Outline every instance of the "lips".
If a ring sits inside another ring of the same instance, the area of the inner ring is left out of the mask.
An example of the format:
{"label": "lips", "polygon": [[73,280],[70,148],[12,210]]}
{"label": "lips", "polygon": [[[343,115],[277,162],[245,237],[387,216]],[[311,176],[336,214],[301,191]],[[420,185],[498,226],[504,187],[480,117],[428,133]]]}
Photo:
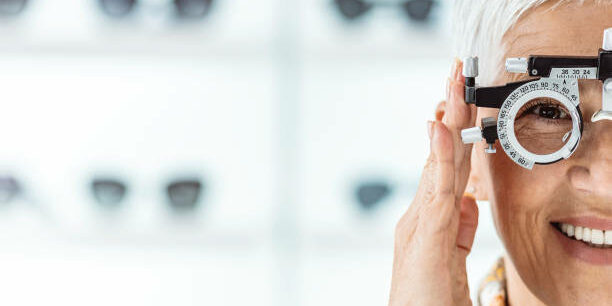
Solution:
{"label": "lips", "polygon": [[573,218],[551,223],[554,228],[555,235],[559,240],[564,250],[571,256],[591,264],[600,265],[612,265],[612,220],[601,219],[599,218],[584,217],[580,218]]}
{"label": "lips", "polygon": [[612,247],[612,230],[603,230],[599,229],[580,226],[576,226],[572,224],[564,223],[557,223],[556,227],[569,238],[571,238],[578,241],[582,241],[593,247]]}

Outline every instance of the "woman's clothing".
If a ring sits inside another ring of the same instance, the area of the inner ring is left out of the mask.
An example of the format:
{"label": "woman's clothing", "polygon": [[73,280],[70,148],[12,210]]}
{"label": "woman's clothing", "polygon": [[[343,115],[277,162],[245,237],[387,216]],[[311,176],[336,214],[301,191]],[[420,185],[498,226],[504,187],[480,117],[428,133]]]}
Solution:
{"label": "woman's clothing", "polygon": [[478,290],[477,301],[477,305],[482,306],[504,306],[508,305],[507,301],[506,286],[506,279],[505,268],[503,258],[500,258],[481,283]]}

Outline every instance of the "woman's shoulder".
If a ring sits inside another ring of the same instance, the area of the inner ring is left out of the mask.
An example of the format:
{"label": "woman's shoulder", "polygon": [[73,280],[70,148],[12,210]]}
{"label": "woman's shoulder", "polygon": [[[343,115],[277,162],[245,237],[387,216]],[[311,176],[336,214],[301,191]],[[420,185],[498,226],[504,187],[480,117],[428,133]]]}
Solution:
{"label": "woman's shoulder", "polygon": [[477,298],[477,305],[482,306],[507,306],[506,283],[506,279],[505,268],[503,258],[499,258],[493,267],[488,273],[479,286]]}

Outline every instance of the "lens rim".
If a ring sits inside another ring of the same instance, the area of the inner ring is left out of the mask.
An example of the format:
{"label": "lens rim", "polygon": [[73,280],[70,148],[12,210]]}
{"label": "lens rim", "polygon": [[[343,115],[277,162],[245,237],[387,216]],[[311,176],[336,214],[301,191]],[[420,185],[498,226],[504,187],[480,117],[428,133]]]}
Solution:
{"label": "lens rim", "polygon": [[11,202],[15,200],[22,192],[22,188],[20,183],[17,178],[11,175],[0,175],[0,190],[5,197],[0,197],[0,204],[6,204]]}
{"label": "lens rim", "polygon": [[[363,16],[373,8],[374,4],[363,0],[333,0],[338,12],[343,16],[345,20],[352,21],[359,19]],[[352,5],[355,7],[348,7]]]}
{"label": "lens rim", "polygon": [[[137,4],[137,0],[102,0],[98,0],[98,3],[102,11],[108,16],[114,18],[121,18],[125,17],[129,15],[133,12],[135,7]],[[123,10],[118,12],[110,10],[109,7],[108,3],[114,1],[122,1],[128,4],[124,7],[127,7]]]}
{"label": "lens rim", "polygon": [[[125,182],[120,179],[107,177],[98,177],[91,180],[90,185],[91,194],[98,204],[107,207],[118,207],[127,197],[129,191],[129,187]],[[119,191],[119,195],[116,200],[112,201],[108,201],[108,198],[102,195],[103,192],[107,192],[109,187],[115,189],[112,191]],[[106,188],[107,190],[103,190]]]}
{"label": "lens rim", "polygon": [[12,11],[8,11],[1,9],[0,8],[0,17],[10,17],[20,15],[25,9],[28,3],[28,0],[19,0],[19,4],[18,5],[17,10]]}
{"label": "lens rim", "polygon": [[391,196],[393,192],[393,188],[391,184],[385,180],[370,180],[368,181],[363,181],[357,184],[354,189],[354,196],[356,201],[361,209],[368,211],[370,211],[378,207]]}
{"label": "lens rim", "polygon": [[[200,179],[195,178],[191,179],[187,178],[180,179],[174,179],[167,183],[165,188],[166,196],[169,205],[176,211],[191,211],[197,208],[201,201],[205,186],[204,182]],[[195,189],[195,196],[189,201],[181,202],[177,197],[177,193],[181,190],[179,189],[185,187]]]}
{"label": "lens rim", "polygon": [[[410,0],[401,3],[401,6],[404,12],[411,20],[424,23],[429,21],[431,15],[434,7],[437,1],[429,0]],[[426,8],[421,11],[416,11],[415,6],[418,4],[425,4]]]}
{"label": "lens rim", "polygon": [[[531,170],[534,164],[550,164],[568,158],[574,153],[578,146],[581,138],[583,126],[583,119],[579,107],[580,101],[578,83],[576,80],[565,80],[549,78],[542,78],[524,84],[510,93],[500,108],[497,125],[498,138],[501,146],[508,157],[521,166]],[[541,155],[534,154],[526,149],[521,145],[516,137],[514,129],[514,123],[515,117],[518,112],[525,104],[534,99],[542,97],[548,97],[559,101],[569,112],[572,119],[572,133],[566,144],[557,151],[549,154]]]}
{"label": "lens rim", "polygon": [[207,16],[211,10],[212,5],[213,7],[214,1],[212,0],[198,0],[204,3],[205,7],[203,11],[197,14],[189,14],[189,11],[185,9],[184,5],[185,1],[195,1],[193,0],[173,0],[174,7],[176,16],[182,19],[198,19],[203,18]]}

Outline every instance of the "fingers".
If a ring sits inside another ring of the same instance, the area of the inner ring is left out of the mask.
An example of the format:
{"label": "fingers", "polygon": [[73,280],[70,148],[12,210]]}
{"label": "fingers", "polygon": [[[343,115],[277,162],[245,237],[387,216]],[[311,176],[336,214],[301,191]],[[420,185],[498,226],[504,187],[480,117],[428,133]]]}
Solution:
{"label": "fingers", "polygon": [[456,63],[449,80],[447,100],[439,105],[436,111],[436,122],[428,122],[428,132],[430,139],[430,155],[422,175],[417,193],[412,204],[398,223],[396,229],[394,265],[390,304],[432,305],[469,304],[469,292],[465,270],[465,258],[471,249],[478,221],[478,209],[473,198],[461,198],[469,173],[469,165],[470,151],[461,143],[460,131],[472,123],[475,113],[464,101],[463,94],[464,88],[460,61]]}
{"label": "fingers", "polygon": [[447,95],[447,101],[444,108],[444,115],[442,120],[450,130],[453,136],[455,150],[456,188],[457,200],[459,200],[464,190],[467,183],[470,167],[470,158],[472,146],[463,144],[461,137],[461,130],[475,125],[476,110],[474,106],[465,103],[465,79],[462,75],[462,70],[463,66],[462,62],[456,59],[453,66],[448,82]]}
{"label": "fingers", "polygon": [[[446,227],[455,233],[458,225],[459,201],[464,192],[469,173],[470,166],[469,161],[471,148],[463,145],[460,135],[461,129],[468,126],[473,119],[470,107],[464,101],[464,79],[461,73],[462,63],[457,60],[452,70],[448,86],[447,101],[439,104],[436,110],[436,117],[441,120],[429,124],[428,131],[430,138],[431,153],[423,173],[418,191],[412,206],[413,210],[416,210],[416,214],[424,214],[422,220],[439,220],[439,222],[428,222],[438,229]],[[452,228],[448,228],[452,223]]]}
{"label": "fingers", "polygon": [[441,122],[435,122],[433,125],[433,133],[431,143],[431,150],[435,163],[435,176],[436,186],[435,190],[436,200],[435,202],[439,205],[452,205],[454,201],[455,191],[455,177],[454,148],[452,135],[448,128]]}
{"label": "fingers", "polygon": [[460,209],[460,217],[459,228],[457,233],[456,246],[460,249],[464,251],[464,255],[467,256],[469,253],[472,247],[476,231],[478,224],[478,208],[475,199],[471,196],[463,196],[461,200]]}
{"label": "fingers", "polygon": [[441,121],[430,122],[430,143],[431,151],[427,165],[424,170],[419,189],[410,210],[406,214],[413,215],[422,228],[426,228],[428,232],[438,232],[445,231],[456,232],[456,226],[450,226],[454,219],[457,219],[458,213],[455,203],[456,198],[455,189],[455,176],[454,149],[453,138],[448,128]]}
{"label": "fingers", "polygon": [[443,120],[446,125],[451,129],[464,128],[473,123],[475,113],[475,109],[469,105],[465,103],[465,79],[462,74],[463,65],[461,61],[455,59],[449,78],[447,81],[447,92],[446,99],[447,103],[446,108],[446,114]]}
{"label": "fingers", "polygon": [[[435,118],[437,121],[441,121],[443,119],[445,111],[446,105],[446,101],[440,101],[435,110]],[[448,84],[447,87],[448,89]]]}

